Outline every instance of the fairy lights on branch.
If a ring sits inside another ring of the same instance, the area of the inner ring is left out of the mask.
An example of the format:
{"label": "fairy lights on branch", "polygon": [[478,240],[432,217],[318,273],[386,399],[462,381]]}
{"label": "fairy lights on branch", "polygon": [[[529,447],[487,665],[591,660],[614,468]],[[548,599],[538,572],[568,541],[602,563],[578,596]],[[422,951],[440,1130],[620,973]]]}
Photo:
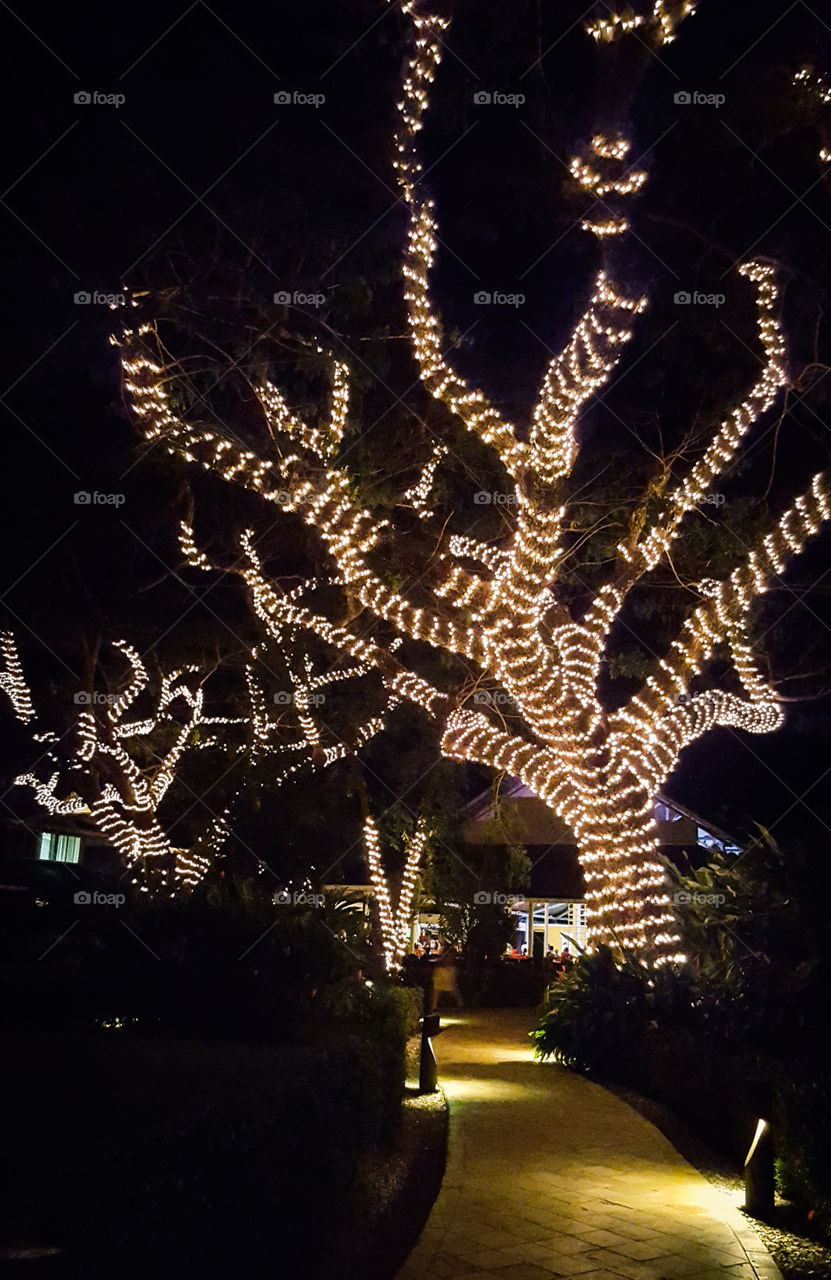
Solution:
{"label": "fairy lights on branch", "polygon": [[647,568],[651,568],[666,551],[676,536],[681,520],[703,497],[732,460],[752,425],[772,407],[780,390],[786,385],[785,342],[776,312],[779,297],[774,268],[761,262],[748,262],[739,268],[739,273],[756,284],[759,337],[766,357],[761,374],[742,403],[722,422],[703,456],[680,486],[670,495],[666,505],[666,514],[655,523],[638,548]]}
{"label": "fairy lights on branch", "polygon": [[3,669],[0,673],[0,685],[10,700],[16,718],[24,723],[29,723],[36,717],[29,688],[24,679],[22,667],[13,635],[9,632],[3,632],[0,636],[0,656],[2,656]]}
{"label": "fairy lights on branch", "polygon": [[828,106],[831,102],[831,86],[825,78],[809,67],[802,67],[794,74],[793,83],[804,91],[815,104],[821,106]]}
{"label": "fairy lights on branch", "polygon": [[603,271],[596,278],[589,307],[578,323],[566,349],[551,361],[543,385],[541,397],[534,411],[529,446],[530,460],[539,478],[548,485],[569,474],[576,456],[575,428],[580,409],[608,380],[619,358],[620,350],[632,337],[631,321],[646,308],[646,298],[630,299],[619,294],[610,285]]}
{"label": "fairy lights on branch", "polygon": [[650,12],[640,15],[627,10],[625,14],[610,13],[587,24],[585,29],[593,39],[601,43],[610,43],[632,32],[642,31],[651,36],[659,46],[673,42],[676,36],[676,30],[681,21],[695,12],[695,5],[688,0],[680,4],[666,4],[664,0],[656,0]]}
{"label": "fairy lights on branch", "polygon": [[447,445],[439,444],[434,447],[430,459],[423,469],[418,481],[413,487],[404,493],[404,499],[410,502],[418,514],[420,519],[429,519],[434,513],[428,503],[433,486],[436,471],[441,461],[448,453]]}

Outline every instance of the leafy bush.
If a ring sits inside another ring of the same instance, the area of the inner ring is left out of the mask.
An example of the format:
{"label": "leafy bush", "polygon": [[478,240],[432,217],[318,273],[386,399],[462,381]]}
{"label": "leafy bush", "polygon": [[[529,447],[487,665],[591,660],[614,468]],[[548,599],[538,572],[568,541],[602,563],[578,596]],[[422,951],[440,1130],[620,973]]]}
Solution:
{"label": "leafy bush", "polygon": [[561,979],[549,985],[544,999],[539,1027],[532,1033],[537,1056],[544,1059],[550,1057],[575,1069],[610,1076],[619,1072],[644,1032],[649,1014],[648,971],[630,959],[619,969],[609,949],[604,946],[592,955],[582,954]]}
{"label": "leafy bush", "polygon": [[316,910],[274,906],[269,897],[241,891],[179,901],[148,901],[120,907],[86,907],[67,916],[53,912],[24,922],[27,927],[5,933],[2,944],[6,953],[3,1005],[6,1018],[20,1025],[91,1029],[103,1026],[127,1026],[142,1034],[246,1039],[268,1043],[290,1042],[316,1012],[349,1001],[348,990],[358,987],[359,956],[336,937]]}
{"label": "leafy bush", "polygon": [[782,1072],[776,1081],[773,1125],[774,1147],[777,1152],[777,1180],[782,1194],[801,1204],[808,1205],[821,1212],[828,1223],[831,1218],[831,1173],[829,1169],[829,1153],[831,1149],[831,1064],[827,1063],[815,1078],[807,1078],[804,1073]]}

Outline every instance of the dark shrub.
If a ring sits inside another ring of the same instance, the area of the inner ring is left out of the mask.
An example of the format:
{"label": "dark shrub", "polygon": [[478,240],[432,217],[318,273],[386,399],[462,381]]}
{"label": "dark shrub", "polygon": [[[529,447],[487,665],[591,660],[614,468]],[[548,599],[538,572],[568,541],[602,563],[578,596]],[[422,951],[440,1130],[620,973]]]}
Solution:
{"label": "dark shrub", "polygon": [[620,1071],[635,1071],[630,1055],[644,1033],[648,1018],[647,971],[631,962],[618,969],[608,948],[601,948],[593,955],[581,955],[561,979],[548,987],[541,1012],[540,1025],[532,1034],[538,1057],[552,1058],[575,1069],[619,1078]]}

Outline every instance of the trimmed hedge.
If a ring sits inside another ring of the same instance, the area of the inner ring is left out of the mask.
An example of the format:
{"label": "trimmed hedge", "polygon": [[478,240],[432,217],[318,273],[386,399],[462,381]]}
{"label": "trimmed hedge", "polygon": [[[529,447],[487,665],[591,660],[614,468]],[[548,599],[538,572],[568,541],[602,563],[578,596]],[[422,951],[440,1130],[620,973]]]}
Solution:
{"label": "trimmed hedge", "polygon": [[355,981],[356,959],[313,912],[274,907],[269,901],[246,904],[244,908],[213,907],[193,899],[37,913],[3,932],[0,944],[3,954],[2,1012],[6,1023],[87,1031],[111,1024],[128,1026],[139,1033],[289,1043],[320,1004],[338,999],[333,993]]}
{"label": "trimmed hedge", "polygon": [[268,899],[226,900],[213,906],[197,900],[23,912],[0,939],[5,961],[2,996],[9,1048],[3,1064],[7,1117],[4,1153],[16,1175],[0,1209],[3,1245],[54,1244],[66,1252],[43,1265],[68,1278],[210,1273],[219,1265],[250,1277],[290,1268],[310,1280],[331,1274],[327,1243],[345,1220],[358,1165],[373,1145],[391,1142],[400,1122],[407,1040],[421,1016],[421,993],[362,977],[359,957],[335,937],[313,910],[277,909]]}
{"label": "trimmed hedge", "polygon": [[385,987],[371,990],[359,1021],[332,1020],[327,1030],[292,1047],[136,1038],[126,1034],[17,1034],[7,1061],[4,1095],[12,1103],[4,1150],[16,1177],[2,1207],[4,1240],[57,1244],[68,1252],[69,1274],[87,1277],[210,1273],[218,1264],[250,1277],[292,1267],[309,1279],[331,1273],[326,1238],[343,1222],[358,1164],[368,1147],[391,1140],[399,1120],[409,1002]]}

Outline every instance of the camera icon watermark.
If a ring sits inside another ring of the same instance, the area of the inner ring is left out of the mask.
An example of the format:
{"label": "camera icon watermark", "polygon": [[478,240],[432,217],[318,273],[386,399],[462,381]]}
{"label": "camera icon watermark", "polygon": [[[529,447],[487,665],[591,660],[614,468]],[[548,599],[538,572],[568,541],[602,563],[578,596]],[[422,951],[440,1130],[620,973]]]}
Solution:
{"label": "camera icon watermark", "polygon": [[104,493],[97,491],[77,491],[73,496],[74,505],[112,506],[117,507],[123,505],[126,499],[124,493]]}
{"label": "camera icon watermark", "polygon": [[303,690],[294,690],[290,691],[279,691],[274,694],[273,699],[275,706],[292,706],[302,709],[322,706],[326,700],[324,693],[315,691],[307,692]]}
{"label": "camera icon watermark", "polygon": [[291,91],[284,90],[274,92],[273,97],[274,104],[280,106],[298,105],[305,106],[311,106],[318,109],[325,103],[325,95],[321,93],[310,93],[299,91]]}
{"label": "camera icon watermark", "polygon": [[496,905],[510,908],[523,901],[522,895],[512,893],[496,892],[480,890],[475,892],[473,896],[473,904],[477,906],[488,905]]}
{"label": "camera icon watermark", "polygon": [[99,291],[79,290],[73,296],[74,305],[94,305],[107,306],[111,309],[116,309],[127,305],[127,299],[125,293],[106,293]]}
{"label": "camera icon watermark", "polygon": [[509,710],[516,709],[516,704],[514,699],[507,692],[501,691],[477,690],[473,695],[472,701],[476,705],[504,708]]}
{"label": "camera icon watermark", "polygon": [[276,906],[306,906],[323,907],[325,903],[325,895],[321,893],[315,893],[307,891],[293,891],[281,889],[274,892],[272,900]]}
{"label": "camera icon watermark", "polygon": [[676,105],[701,105],[721,107],[727,99],[723,93],[705,93],[697,91],[680,90],[674,93],[673,100]]}
{"label": "camera icon watermark", "polygon": [[119,108],[126,102],[126,96],[122,93],[106,93],[99,91],[76,91],[73,96],[73,100],[76,105],[104,105]]}
{"label": "camera icon watermark", "polygon": [[108,694],[98,691],[77,691],[73,696],[73,701],[75,705],[83,706],[104,705],[108,706],[114,704],[117,699],[117,695],[113,694]]}
{"label": "camera icon watermark", "polygon": [[319,292],[306,292],[297,290],[293,291],[280,290],[274,293],[273,301],[276,305],[299,306],[318,308],[323,306],[326,301],[326,294]]}
{"label": "camera icon watermark", "polygon": [[79,890],[74,893],[73,900],[76,905],[99,905],[121,907],[126,901],[126,896],[122,893],[106,893],[98,890],[92,891]]}
{"label": "camera icon watermark", "polygon": [[725,304],[726,296],[722,293],[706,293],[698,291],[691,291],[681,290],[674,293],[673,300],[676,305],[716,306],[717,308]]}
{"label": "camera icon watermark", "polygon": [[523,305],[526,301],[526,295],[519,293],[508,293],[497,291],[478,290],[473,294],[474,305],[512,306],[516,308]]}
{"label": "camera icon watermark", "polygon": [[477,491],[474,495],[474,503],[478,505],[511,505],[517,503],[517,496],[515,492],[508,493],[499,491]]}
{"label": "camera icon watermark", "polygon": [[707,893],[700,891],[679,890],[673,896],[673,901],[678,905],[723,905],[727,900],[725,894],[717,893]]}
{"label": "camera icon watermark", "polygon": [[507,93],[500,91],[477,90],[473,95],[473,105],[504,105],[516,107],[523,105],[527,97],[521,93]]}
{"label": "camera icon watermark", "polygon": [[279,490],[272,494],[272,500],[283,506],[296,508],[305,503],[313,500],[314,494],[293,493],[288,490]]}

